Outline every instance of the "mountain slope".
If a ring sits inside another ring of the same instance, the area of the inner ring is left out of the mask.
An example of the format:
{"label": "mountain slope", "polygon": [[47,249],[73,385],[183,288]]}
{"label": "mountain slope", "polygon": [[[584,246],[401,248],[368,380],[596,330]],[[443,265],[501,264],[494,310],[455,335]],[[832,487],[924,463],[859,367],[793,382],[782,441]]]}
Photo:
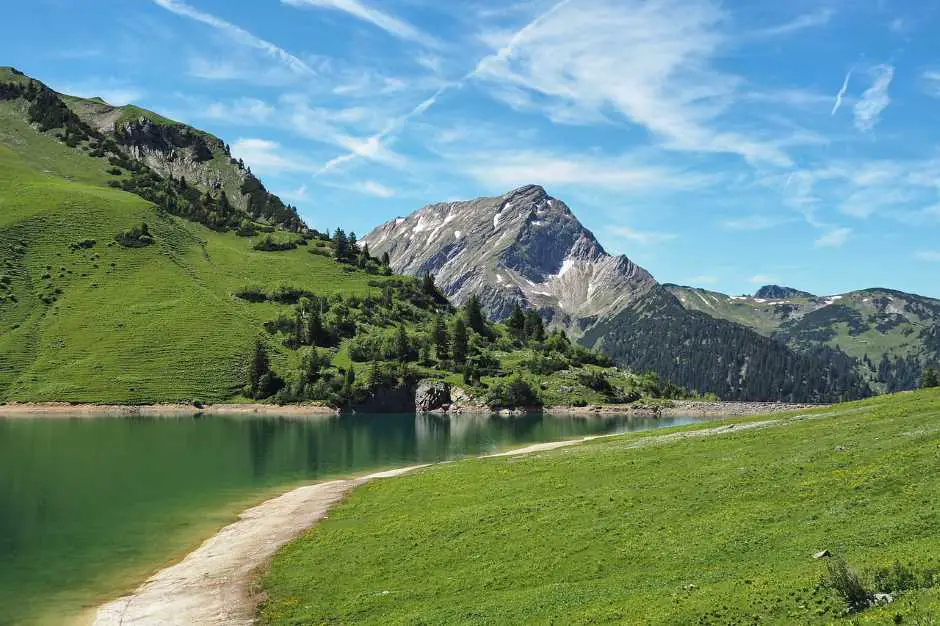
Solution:
{"label": "mountain slope", "polygon": [[828,347],[838,349],[859,360],[860,371],[883,389],[889,391],[913,388],[918,384],[923,367],[940,363],[940,300],[883,288],[875,288],[821,297],[785,287],[765,286],[753,296],[731,296],[698,288],[667,285],[667,289],[676,296],[685,308],[747,326],[766,336],[776,338],[802,353]]}
{"label": "mountain slope", "polygon": [[[134,107],[114,108],[101,101],[64,96],[11,69],[0,72],[0,400],[112,403],[203,402],[266,400],[281,402],[313,401],[368,410],[414,409],[417,381],[428,378],[459,385],[477,401],[510,407],[525,403],[583,403],[682,395],[681,391],[653,379],[611,369],[607,360],[530,321],[520,330],[491,324],[469,311],[456,312],[431,283],[396,275],[338,231],[333,238],[306,228],[294,211],[269,194],[241,165],[219,157],[227,153],[221,140]],[[227,179],[246,189],[241,208],[234,192],[229,196]]]}
{"label": "mountain slope", "polygon": [[861,397],[870,392],[854,371],[854,362],[835,350],[823,350],[810,354],[797,354],[784,345],[745,328],[688,311],[644,269],[622,256],[609,256],[591,232],[584,228],[564,203],[548,195],[540,186],[528,185],[498,197],[431,205],[380,226],[363,238],[374,254],[388,254],[394,270],[412,274],[432,273],[445,293],[460,303],[476,293],[492,317],[507,317],[516,303],[539,312],[548,321],[583,337],[584,343],[599,348],[619,363],[640,371],[653,371],[674,383],[701,392],[713,392],[726,399],[828,401]]}
{"label": "mountain slope", "polygon": [[650,274],[624,256],[609,256],[591,232],[584,228],[564,203],[547,195],[543,188],[531,184],[499,197],[430,205],[404,218],[390,221],[370,232],[364,239],[374,254],[389,253],[392,267],[399,272],[416,275],[431,272],[445,292],[459,304],[476,293],[491,317],[501,319],[508,316],[516,302],[540,311],[546,319],[557,322],[580,335],[585,321],[613,313],[642,298],[656,283]]}

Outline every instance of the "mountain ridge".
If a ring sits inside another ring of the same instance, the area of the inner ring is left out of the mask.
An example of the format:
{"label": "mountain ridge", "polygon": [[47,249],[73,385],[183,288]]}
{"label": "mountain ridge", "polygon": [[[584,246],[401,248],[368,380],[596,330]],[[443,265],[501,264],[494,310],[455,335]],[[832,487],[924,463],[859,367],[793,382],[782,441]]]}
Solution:
{"label": "mountain ridge", "polygon": [[[517,305],[537,311],[549,324],[561,327],[624,365],[640,371],[649,370],[700,393],[713,392],[726,399],[757,399],[823,401],[860,397],[869,393],[865,384],[852,373],[852,361],[835,350],[822,350],[803,355],[748,328],[685,309],[671,292],[656,281],[652,274],[623,255],[610,256],[593,234],[580,223],[569,207],[537,185],[525,185],[499,196],[427,205],[406,216],[387,221],[363,237],[373,254],[387,254],[395,271],[412,275],[432,274],[444,293],[459,303],[477,295],[491,317],[506,318]],[[739,359],[719,339],[733,342]]]}

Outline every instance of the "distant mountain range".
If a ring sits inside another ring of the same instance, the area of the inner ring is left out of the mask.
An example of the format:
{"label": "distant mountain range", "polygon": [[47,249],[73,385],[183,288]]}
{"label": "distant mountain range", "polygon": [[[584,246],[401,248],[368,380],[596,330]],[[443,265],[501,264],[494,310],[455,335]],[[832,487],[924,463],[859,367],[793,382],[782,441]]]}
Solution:
{"label": "distant mountain range", "polygon": [[608,255],[592,233],[581,224],[565,203],[548,195],[542,187],[530,184],[498,197],[428,205],[406,217],[394,219],[374,229],[364,239],[374,254],[387,253],[395,271],[418,275],[430,272],[447,295],[459,303],[476,293],[489,314],[496,319],[506,318],[516,303],[537,310],[548,322],[565,328],[588,345],[598,347],[621,364],[639,370],[653,370],[675,383],[725,398],[824,401],[863,396],[871,391],[851,357],[820,342],[811,349],[799,350],[736,321],[686,308],[674,294],[656,281],[650,273],[626,257]]}
{"label": "distant mountain range", "polygon": [[838,349],[857,360],[859,371],[881,391],[893,391],[912,388],[918,383],[924,365],[940,363],[940,300],[883,288],[874,288],[826,296],[818,296],[792,288],[773,285],[764,286],[752,296],[732,296],[699,288],[665,284],[666,289],[678,299],[686,309],[746,326],[765,336],[776,338],[799,352],[811,351],[823,345]]}

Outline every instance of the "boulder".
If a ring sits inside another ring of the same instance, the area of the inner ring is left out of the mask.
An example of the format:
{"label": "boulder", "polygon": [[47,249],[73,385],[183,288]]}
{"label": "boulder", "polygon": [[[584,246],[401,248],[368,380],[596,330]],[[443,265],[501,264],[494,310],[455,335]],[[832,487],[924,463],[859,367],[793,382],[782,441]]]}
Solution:
{"label": "boulder", "polygon": [[421,381],[418,385],[415,392],[415,410],[420,413],[426,413],[446,409],[451,403],[451,399],[450,384],[439,381]]}

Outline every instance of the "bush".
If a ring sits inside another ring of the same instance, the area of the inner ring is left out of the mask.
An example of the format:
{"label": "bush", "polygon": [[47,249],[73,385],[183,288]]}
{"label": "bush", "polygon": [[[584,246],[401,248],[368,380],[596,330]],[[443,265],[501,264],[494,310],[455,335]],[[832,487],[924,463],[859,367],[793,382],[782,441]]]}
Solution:
{"label": "bush", "polygon": [[487,395],[487,404],[496,408],[540,407],[542,403],[538,393],[529,382],[520,376],[516,375],[507,382],[499,381],[492,386]]}
{"label": "bush", "polygon": [[284,251],[294,249],[297,247],[295,242],[275,242],[270,235],[268,235],[254,245],[253,248],[259,251]]}
{"label": "bush", "polygon": [[831,557],[827,564],[827,574],[823,580],[823,586],[833,591],[845,601],[849,612],[857,612],[865,609],[872,605],[874,597],[873,593],[865,587],[862,581],[856,572],[848,567],[845,561],[840,557]]}
{"label": "bush", "polygon": [[570,364],[566,358],[553,354],[548,355],[536,355],[522,363],[522,367],[535,374],[542,375],[550,375],[558,371],[564,370],[568,368]]}
{"label": "bush", "polygon": [[70,250],[75,251],[82,249],[91,249],[96,245],[96,241],[93,239],[83,239],[70,245]]}
{"label": "bush", "polygon": [[153,244],[154,240],[149,231],[149,226],[145,223],[141,223],[140,225],[119,233],[115,237],[115,241],[125,247],[144,247]]}
{"label": "bush", "polygon": [[234,293],[235,297],[251,302],[263,302],[267,300],[267,296],[264,291],[263,287],[252,285],[243,287]]}

